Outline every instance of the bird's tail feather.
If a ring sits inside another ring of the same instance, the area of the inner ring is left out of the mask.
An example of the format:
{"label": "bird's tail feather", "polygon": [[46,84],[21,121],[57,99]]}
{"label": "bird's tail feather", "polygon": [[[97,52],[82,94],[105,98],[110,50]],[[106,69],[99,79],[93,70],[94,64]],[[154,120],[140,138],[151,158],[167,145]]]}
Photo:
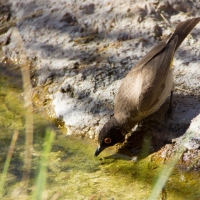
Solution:
{"label": "bird's tail feather", "polygon": [[183,41],[191,31],[197,24],[200,20],[200,17],[196,17],[198,18],[193,18],[182,22],[178,24],[174,32],[171,37],[171,39],[175,37],[176,35],[178,36],[178,40],[175,48],[175,52],[177,50]]}

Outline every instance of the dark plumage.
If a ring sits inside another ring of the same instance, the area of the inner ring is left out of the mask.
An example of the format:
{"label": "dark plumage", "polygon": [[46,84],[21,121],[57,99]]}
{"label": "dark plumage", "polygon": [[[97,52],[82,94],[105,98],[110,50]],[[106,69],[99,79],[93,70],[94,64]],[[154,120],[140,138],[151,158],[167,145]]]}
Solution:
{"label": "dark plumage", "polygon": [[156,111],[164,102],[169,95],[173,90],[174,85],[173,80],[173,73],[172,64],[174,55],[176,51],[185,38],[200,20],[200,17],[187,20],[178,24],[175,31],[162,41],[154,47],[137,63],[127,75],[124,79],[120,87],[115,99],[114,110],[114,116],[104,125],[99,134],[98,139],[99,147],[96,149],[95,156],[99,155],[100,152],[106,148],[120,142],[123,142],[126,134],[139,122],[144,118]]}

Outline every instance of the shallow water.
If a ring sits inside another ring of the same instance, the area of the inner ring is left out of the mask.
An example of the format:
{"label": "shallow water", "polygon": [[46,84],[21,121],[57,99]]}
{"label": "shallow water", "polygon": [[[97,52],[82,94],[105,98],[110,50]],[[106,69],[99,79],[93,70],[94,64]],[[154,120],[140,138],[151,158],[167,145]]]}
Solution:
{"label": "shallow water", "polygon": [[[87,139],[70,137],[65,136],[62,130],[56,129],[56,136],[49,156],[47,176],[47,182],[42,199],[80,200],[84,199],[93,200],[111,200],[126,199],[137,200],[148,199],[154,185],[164,165],[157,160],[153,159],[153,155],[150,155],[137,162],[133,162],[130,157],[115,152],[115,147],[108,149],[101,153],[99,157],[94,158],[94,152],[97,146],[96,142]],[[24,130],[24,112],[22,90],[22,85],[19,71],[15,71],[15,67],[8,65],[1,65],[0,86],[0,160],[1,163],[0,168],[2,170],[8,151],[14,130],[19,130],[19,137],[17,141],[7,176],[3,199],[30,199],[30,196],[20,194],[20,184],[22,177],[23,170],[24,148],[25,135]],[[185,172],[175,169],[169,179],[159,199],[175,200],[196,200],[200,199],[200,172]],[[50,126],[50,122],[48,122],[47,117],[40,114],[34,114],[34,145],[30,183],[29,190],[29,195],[35,189],[35,180],[38,174],[39,162],[43,146],[45,130]],[[14,71],[7,71],[6,67],[13,68]]]}

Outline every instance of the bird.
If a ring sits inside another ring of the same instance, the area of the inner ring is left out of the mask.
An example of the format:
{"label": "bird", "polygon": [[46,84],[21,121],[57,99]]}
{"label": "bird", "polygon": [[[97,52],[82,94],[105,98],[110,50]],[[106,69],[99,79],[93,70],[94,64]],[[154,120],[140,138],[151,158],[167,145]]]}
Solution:
{"label": "bird", "polygon": [[131,130],[136,125],[148,116],[157,111],[171,93],[170,105],[172,105],[171,101],[172,101],[174,85],[173,72],[173,58],[176,51],[187,36],[198,23],[200,21],[200,17],[196,17],[179,23],[174,32],[170,34],[164,39],[152,48],[130,71],[125,77],[121,84],[115,97],[114,106],[114,114],[104,125],[101,129],[98,135],[98,146],[95,152],[94,157],[98,156],[103,150],[118,143],[125,141],[125,137]]}

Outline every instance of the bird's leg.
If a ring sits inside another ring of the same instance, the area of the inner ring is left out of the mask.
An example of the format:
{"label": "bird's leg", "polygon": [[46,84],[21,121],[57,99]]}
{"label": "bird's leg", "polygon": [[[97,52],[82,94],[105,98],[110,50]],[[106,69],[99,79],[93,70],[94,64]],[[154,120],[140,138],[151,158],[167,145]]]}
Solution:
{"label": "bird's leg", "polygon": [[165,121],[168,123],[171,118],[172,118],[173,114],[173,101],[172,103],[173,99],[173,91],[171,91],[171,92],[170,98],[169,107],[165,115]]}

